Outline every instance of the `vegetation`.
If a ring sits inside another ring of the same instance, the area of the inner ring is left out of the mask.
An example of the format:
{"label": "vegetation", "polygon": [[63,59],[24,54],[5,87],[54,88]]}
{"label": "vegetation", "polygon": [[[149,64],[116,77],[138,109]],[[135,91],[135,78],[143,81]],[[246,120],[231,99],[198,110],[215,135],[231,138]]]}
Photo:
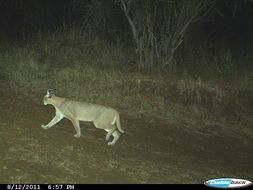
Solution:
{"label": "vegetation", "polygon": [[[77,1],[75,6],[82,10],[86,7],[85,24],[78,24],[64,25],[53,32],[39,32],[30,39],[26,36],[24,41],[20,40],[14,43],[2,43],[0,57],[0,78],[14,90],[31,95],[31,93],[42,96],[48,88],[56,88],[57,94],[95,103],[109,105],[123,112],[152,114],[165,119],[174,120],[179,119],[191,122],[195,117],[195,122],[205,119],[214,122],[227,122],[223,119],[230,116],[231,112],[235,111],[238,117],[244,113],[251,124],[251,117],[247,114],[252,112],[253,96],[253,87],[252,56],[248,53],[243,62],[235,56],[234,51],[227,47],[212,51],[211,43],[191,44],[193,34],[190,29],[195,19],[199,19],[214,5],[214,1],[202,2],[196,0],[185,4],[183,0],[178,4],[171,5],[172,0],[166,8],[171,11],[160,12],[159,22],[167,22],[159,32],[156,28],[154,20],[155,9],[149,10],[150,6],[158,8],[162,5],[139,0],[145,7],[143,14],[139,13],[138,5],[131,1],[119,1],[116,5],[122,14],[120,18],[125,20],[125,25],[128,29],[125,35],[113,35],[96,28],[99,24],[108,25],[109,21],[101,19],[108,16],[103,11],[95,17],[95,13],[104,3],[94,0],[88,5]],[[179,12],[174,14],[172,10],[178,11],[181,6],[185,12]],[[171,20],[161,19],[171,16]],[[147,15],[139,19],[138,15]],[[170,22],[174,19],[178,21],[174,23]],[[135,43],[130,43],[132,38]],[[150,32],[149,28],[155,29]],[[137,54],[134,48],[138,49]],[[123,39],[128,36],[127,40]]]}
{"label": "vegetation", "polygon": [[[253,41],[252,8],[252,0],[85,0],[60,0],[12,1],[0,0],[0,86],[1,90],[0,109],[0,151],[0,182],[16,184],[63,183],[67,184],[86,183],[202,183],[206,180],[220,178],[221,176],[252,180],[253,172],[252,164],[253,156],[252,148],[253,136],[253,63]],[[53,88],[59,96],[66,96],[72,99],[110,106],[120,111],[122,128],[126,131],[117,146],[107,147],[105,141],[105,131],[94,128],[92,123],[82,123],[82,137],[78,140],[73,137],[74,129],[69,120],[65,119],[49,130],[43,130],[40,126],[51,119],[54,111],[52,106],[43,107],[42,99],[48,88]]]}
{"label": "vegetation", "polygon": [[34,94],[43,96],[47,88],[52,88],[56,89],[57,94],[80,100],[101,104],[109,105],[116,108],[121,111],[126,111],[135,114],[151,114],[171,121],[179,119],[189,121],[199,122],[204,119],[212,121],[225,122],[223,117],[230,117],[228,114],[235,112],[240,115],[249,113],[252,109],[253,93],[253,78],[253,73],[244,69],[238,69],[237,64],[228,52],[222,56],[210,56],[202,52],[198,56],[180,60],[173,70],[165,70],[161,67],[154,68],[154,70],[150,71],[139,69],[132,65],[131,60],[135,61],[135,56],[133,52],[120,44],[111,43],[107,41],[93,38],[75,27],[70,30],[66,30],[50,36],[39,36],[25,45],[18,45],[6,47],[2,47],[0,58],[1,62],[1,77],[5,79],[4,82],[14,90],[30,95]]}

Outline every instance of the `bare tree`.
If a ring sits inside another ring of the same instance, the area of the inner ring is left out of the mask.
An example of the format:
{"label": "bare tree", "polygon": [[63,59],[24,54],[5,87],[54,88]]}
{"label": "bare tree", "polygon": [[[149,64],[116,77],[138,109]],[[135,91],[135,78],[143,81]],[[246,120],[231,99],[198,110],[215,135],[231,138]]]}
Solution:
{"label": "bare tree", "polygon": [[161,13],[161,19],[159,35],[160,40],[159,43],[159,52],[164,55],[163,58],[163,64],[164,66],[173,64],[174,56],[176,51],[184,41],[184,38],[191,24],[197,20],[201,19],[208,11],[214,5],[215,1],[211,0],[173,0],[175,1],[169,0],[164,0]]}
{"label": "bare tree", "polygon": [[139,54],[139,67],[152,67],[154,63],[154,56],[159,57],[159,55],[163,55],[163,66],[168,65],[173,63],[175,51],[179,48],[183,41],[189,27],[192,23],[206,14],[208,10],[215,2],[214,0],[144,0],[120,0],[120,4],[130,26],[133,36],[138,54]]}
{"label": "bare tree", "polygon": [[120,3],[123,11],[126,17],[132,32],[134,41],[135,43],[136,51],[138,52],[139,56],[139,62],[138,66],[141,68],[146,68],[151,67],[153,66],[154,58],[154,51],[156,46],[156,42],[154,32],[154,26],[156,14],[156,2],[152,0],[139,0],[135,1],[131,0],[120,0]]}

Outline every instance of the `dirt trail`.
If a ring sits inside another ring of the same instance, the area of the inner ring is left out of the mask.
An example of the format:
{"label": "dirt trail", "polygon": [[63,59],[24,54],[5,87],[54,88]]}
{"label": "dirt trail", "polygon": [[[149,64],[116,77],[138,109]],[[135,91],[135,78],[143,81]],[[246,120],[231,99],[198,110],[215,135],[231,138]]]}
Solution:
{"label": "dirt trail", "polygon": [[241,178],[253,181],[253,155],[251,139],[226,136],[214,136],[210,134],[200,134],[186,129],[178,120],[178,125],[171,124],[155,117],[139,115],[133,117],[128,113],[121,113],[121,123],[127,134],[123,134],[115,146],[108,146],[105,137],[105,132],[94,127],[89,123],[81,123],[82,136],[79,140],[73,137],[75,132],[71,123],[65,119],[55,126],[47,130],[42,129],[39,125],[48,123],[54,115],[54,108],[42,105],[42,94],[37,98],[16,94],[2,90],[0,100],[0,183],[202,183],[210,178],[230,177]]}

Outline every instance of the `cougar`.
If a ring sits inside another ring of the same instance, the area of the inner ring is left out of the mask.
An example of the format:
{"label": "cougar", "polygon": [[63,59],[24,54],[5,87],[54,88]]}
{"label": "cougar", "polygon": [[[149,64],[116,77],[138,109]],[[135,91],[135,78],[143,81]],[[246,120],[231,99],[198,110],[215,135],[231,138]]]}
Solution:
{"label": "cougar", "polygon": [[46,94],[43,99],[44,105],[53,105],[56,111],[55,117],[46,125],[41,125],[42,128],[47,129],[58,123],[61,119],[65,118],[69,119],[72,123],[75,129],[76,133],[74,137],[78,138],[81,136],[81,132],[80,125],[79,121],[84,121],[93,122],[96,128],[103,129],[107,132],[106,138],[107,142],[112,134],[114,138],[111,142],[108,142],[108,145],[114,145],[120,137],[120,132],[124,134],[124,130],[121,127],[119,113],[115,109],[101,105],[94,104],[90,103],[71,100],[67,98],[61,97],[56,96],[53,89],[48,89]]}

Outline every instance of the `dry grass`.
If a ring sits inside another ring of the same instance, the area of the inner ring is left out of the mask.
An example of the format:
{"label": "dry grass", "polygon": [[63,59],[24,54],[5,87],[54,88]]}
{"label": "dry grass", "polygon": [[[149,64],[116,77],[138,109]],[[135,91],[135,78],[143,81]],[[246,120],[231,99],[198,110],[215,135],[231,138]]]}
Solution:
{"label": "dry grass", "polygon": [[[134,56],[130,51],[119,44],[113,44],[93,38],[76,30],[66,31],[61,35],[57,34],[47,37],[40,36],[37,40],[22,46],[18,45],[6,47],[0,47],[0,80],[6,84],[7,88],[26,95],[19,98],[16,94],[3,90],[6,94],[1,96],[0,107],[1,112],[0,133],[1,141],[0,178],[3,183],[175,183],[201,183],[207,179],[225,176],[236,176],[250,179],[252,175],[250,162],[252,158],[251,146],[253,135],[252,123],[253,103],[253,75],[249,70],[243,74],[236,70],[229,53],[222,57],[213,64],[207,59],[198,65],[197,69],[192,72],[176,75],[158,68],[151,72],[145,72],[134,69],[133,64]],[[84,125],[85,136],[78,141],[72,136],[73,129],[67,124],[61,123],[49,131],[41,130],[40,125],[49,119],[47,111],[40,103],[43,95],[48,88],[54,88],[59,96],[66,96],[73,99],[112,106],[121,112],[122,124],[128,133],[120,139],[119,145],[111,149],[104,145],[104,140],[99,140],[99,133],[85,134],[89,125]]]}
{"label": "dry grass", "polygon": [[[163,108],[170,110],[164,115],[162,111],[155,112],[151,109],[156,114],[131,112],[137,108],[129,108],[121,112],[122,124],[128,133],[123,136],[115,147],[108,147],[105,142],[104,132],[92,128],[87,124],[81,122],[82,137],[76,140],[73,136],[74,130],[72,125],[65,120],[48,130],[44,130],[39,126],[52,118],[53,110],[49,113],[50,108],[42,106],[41,97],[32,98],[31,95],[27,96],[22,95],[18,96],[10,90],[1,90],[0,107],[4,110],[0,112],[0,147],[1,153],[0,166],[0,182],[5,183],[134,183],[202,183],[208,179],[224,176],[233,176],[252,180],[252,156],[251,145],[252,139],[241,133],[247,126],[242,124],[236,128],[237,121],[232,125],[221,120],[222,116],[216,117],[205,111],[205,102],[202,106],[201,97],[195,98],[195,91],[199,91],[203,88],[209,93],[214,93],[211,89],[195,85],[193,81],[176,81],[170,83],[161,83],[169,87],[163,93],[174,90],[179,99],[177,102],[175,96],[171,96],[168,106]],[[188,100],[194,102],[197,98],[199,106],[196,113],[192,110],[193,106],[189,104],[183,104],[180,98],[184,99],[188,96],[193,96]],[[140,92],[144,91],[145,83],[140,82]],[[225,95],[222,90],[216,89],[222,92],[218,97],[222,99]],[[158,82],[153,81],[152,87],[158,86]],[[250,131],[250,122],[244,119]],[[171,114],[170,117],[165,117],[166,114]],[[146,82],[149,78],[142,78]],[[159,90],[156,94],[163,94]],[[155,90],[151,88],[150,92]]]}
{"label": "dry grass", "polygon": [[[95,103],[108,105],[114,107],[120,111],[136,114],[153,114],[170,122],[180,120],[191,129],[193,127],[199,131],[196,126],[202,126],[202,122],[207,126],[233,126],[233,129],[238,130],[238,126],[247,126],[243,128],[245,134],[252,136],[252,129],[248,128],[252,122],[252,118],[249,113],[253,111],[253,79],[253,75],[249,71],[243,75],[239,72],[235,72],[236,68],[230,52],[225,53],[223,57],[215,57],[209,60],[204,56],[198,60],[199,67],[196,63],[192,64],[197,69],[193,72],[188,68],[190,74],[176,75],[157,69],[153,72],[144,72],[136,70],[132,67],[134,56],[128,49],[119,44],[113,44],[96,38],[89,34],[81,32],[74,28],[70,30],[66,29],[61,34],[57,33],[47,37],[40,35],[37,39],[22,46],[11,46],[3,50],[0,55],[0,76],[12,89],[27,94],[43,95],[48,88],[54,88],[59,96],[66,96],[71,98]],[[210,63],[210,60],[214,60],[214,63]],[[184,65],[192,65],[188,62]]]}

